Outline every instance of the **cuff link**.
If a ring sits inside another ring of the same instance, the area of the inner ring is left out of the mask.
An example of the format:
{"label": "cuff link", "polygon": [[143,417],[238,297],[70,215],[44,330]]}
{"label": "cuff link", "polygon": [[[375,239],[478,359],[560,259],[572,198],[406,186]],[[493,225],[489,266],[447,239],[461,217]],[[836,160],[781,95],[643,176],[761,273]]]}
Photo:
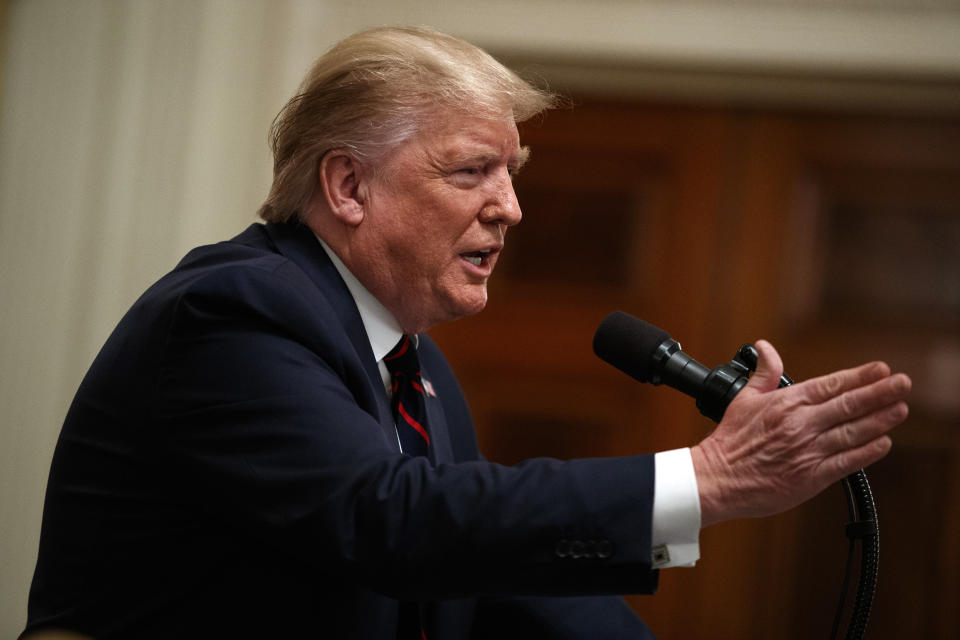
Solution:
{"label": "cuff link", "polygon": [[669,563],[670,561],[670,554],[667,545],[663,544],[652,547],[652,568],[658,568]]}

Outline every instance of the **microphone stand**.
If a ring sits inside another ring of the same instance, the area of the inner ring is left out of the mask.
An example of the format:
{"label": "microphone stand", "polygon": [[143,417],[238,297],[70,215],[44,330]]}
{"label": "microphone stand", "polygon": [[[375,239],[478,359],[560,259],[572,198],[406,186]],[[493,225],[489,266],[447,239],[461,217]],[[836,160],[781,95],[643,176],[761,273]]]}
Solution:
{"label": "microphone stand", "polygon": [[846,596],[852,560],[857,539],[861,541],[861,557],[860,574],[854,606],[846,636],[847,640],[859,640],[863,635],[867,626],[877,581],[879,557],[879,532],[875,504],[870,486],[865,472],[861,469],[842,480],[851,521],[846,526],[846,534],[849,539],[849,547],[846,572],[841,592],[841,597],[831,635],[831,640],[835,638],[839,627],[842,609]]}
{"label": "microphone stand", "polygon": [[[840,599],[834,620],[830,638],[836,640],[848,588],[855,548],[857,539],[861,541],[861,553],[860,572],[856,596],[845,640],[860,640],[866,629],[876,588],[879,558],[879,531],[875,504],[866,473],[862,469],[841,480],[847,503],[850,520],[846,526],[846,535],[849,540],[848,554]],[[719,423],[730,402],[746,383],[750,372],[756,371],[758,354],[753,344],[745,344],[738,351],[733,360],[712,370],[704,383],[704,391],[697,399],[697,406],[703,415]],[[785,373],[778,384],[781,388],[794,383]]]}

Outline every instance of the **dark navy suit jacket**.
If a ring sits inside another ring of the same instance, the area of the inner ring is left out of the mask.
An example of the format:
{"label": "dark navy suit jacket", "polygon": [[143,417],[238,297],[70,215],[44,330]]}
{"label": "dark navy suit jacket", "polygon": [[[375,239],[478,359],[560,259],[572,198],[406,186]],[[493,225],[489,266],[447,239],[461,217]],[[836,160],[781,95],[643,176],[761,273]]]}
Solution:
{"label": "dark navy suit jacket", "polygon": [[399,452],[387,397],[356,307],[344,283],[310,231],[299,225],[253,225],[233,240],[196,249],[137,301],[102,348],[72,402],[55,452],[47,492],[38,563],[30,595],[28,630],[50,627],[74,629],[99,638],[273,637],[395,638],[399,602],[417,600],[429,640],[489,637],[644,638],[649,632],[620,599],[601,594],[653,592],[658,574],[650,568],[653,456],[569,461],[535,459],[511,468],[487,462],[479,455],[471,417],[457,381],[434,342],[422,335],[419,350],[423,372],[437,395],[428,399],[431,459],[405,457]]}

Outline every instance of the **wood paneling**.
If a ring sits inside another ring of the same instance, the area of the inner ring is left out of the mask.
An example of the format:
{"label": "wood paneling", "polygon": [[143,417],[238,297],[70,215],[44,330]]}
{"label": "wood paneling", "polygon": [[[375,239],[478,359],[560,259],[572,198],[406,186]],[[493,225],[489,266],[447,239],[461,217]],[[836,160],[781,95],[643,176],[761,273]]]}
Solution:
{"label": "wood paneling", "polygon": [[[871,359],[884,359],[915,378],[911,420],[896,433],[894,453],[870,470],[881,523],[880,583],[868,637],[957,637],[960,518],[960,392],[960,120],[929,120],[584,102],[575,109],[558,111],[520,129],[535,154],[515,183],[525,220],[509,233],[486,312],[433,331],[458,373],[476,417],[481,445],[489,458],[508,463],[543,454],[563,458],[656,451],[693,444],[712,428],[681,393],[638,384],[593,357],[590,345],[594,329],[607,312],[620,308],[666,328],[693,355],[709,366],[730,360],[739,344],[765,336],[778,346],[791,376],[801,379]],[[696,568],[662,571],[659,594],[628,599],[663,638],[826,638],[838,599],[846,550],[846,509],[838,486],[796,510],[767,519],[724,523],[701,533],[702,559]]]}

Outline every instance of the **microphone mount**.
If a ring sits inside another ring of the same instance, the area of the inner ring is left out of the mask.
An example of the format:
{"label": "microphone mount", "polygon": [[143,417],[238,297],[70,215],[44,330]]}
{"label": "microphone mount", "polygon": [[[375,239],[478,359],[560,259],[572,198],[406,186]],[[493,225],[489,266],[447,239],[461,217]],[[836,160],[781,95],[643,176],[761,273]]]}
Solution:
{"label": "microphone mount", "polygon": [[[710,370],[682,352],[680,344],[676,341],[669,338],[660,343],[653,355],[655,373],[651,377],[650,382],[655,385],[661,385],[665,379],[670,379],[674,387],[695,399],[697,407],[704,416],[716,422],[721,420],[728,405],[747,383],[750,373],[756,370],[759,355],[755,347],[750,343],[742,345],[729,363],[717,366]],[[778,386],[782,388],[794,383],[792,379],[783,373]]]}

